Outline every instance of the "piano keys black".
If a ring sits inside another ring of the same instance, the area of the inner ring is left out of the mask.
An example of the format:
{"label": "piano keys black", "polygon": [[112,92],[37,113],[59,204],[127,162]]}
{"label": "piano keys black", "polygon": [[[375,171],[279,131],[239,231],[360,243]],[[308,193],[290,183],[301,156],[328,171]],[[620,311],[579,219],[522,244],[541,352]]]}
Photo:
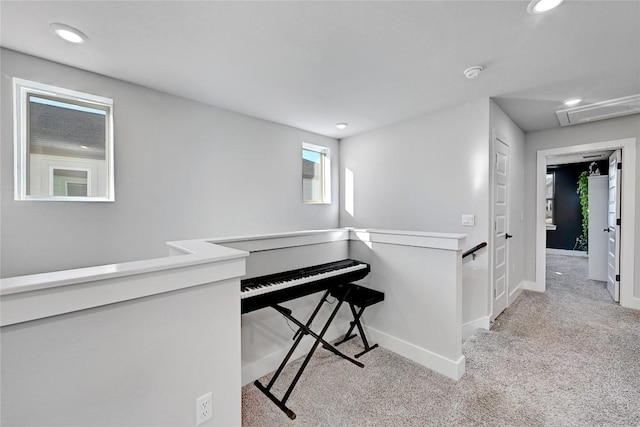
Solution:
{"label": "piano keys black", "polygon": [[362,279],[370,272],[370,265],[355,260],[348,259],[279,273],[247,279],[241,281],[241,305],[243,314],[334,287],[338,285]]}

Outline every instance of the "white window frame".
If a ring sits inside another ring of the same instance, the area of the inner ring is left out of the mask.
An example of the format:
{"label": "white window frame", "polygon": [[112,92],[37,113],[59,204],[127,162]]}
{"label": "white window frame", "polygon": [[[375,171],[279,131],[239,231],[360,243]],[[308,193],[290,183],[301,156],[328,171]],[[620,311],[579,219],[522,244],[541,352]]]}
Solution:
{"label": "white window frame", "polygon": [[[305,142],[302,142],[302,151],[307,150],[316,152],[321,155],[321,200],[304,200],[304,189],[301,191],[304,204],[331,204],[331,163],[330,148]],[[304,179],[301,182],[301,186]]]}
{"label": "white window frame", "polygon": [[[113,100],[109,98],[45,84],[18,78],[13,78],[14,100],[14,200],[29,201],[72,201],[111,202],[115,201],[114,178]],[[28,115],[28,96],[34,94],[57,98],[62,102],[94,105],[106,112],[106,139],[105,156],[107,177],[105,195],[101,196],[74,197],[68,196],[36,195],[28,195],[27,180],[29,154],[27,137]]]}
{"label": "white window frame", "polygon": [[[91,169],[87,168],[70,167],[58,166],[49,166],[49,195],[53,197],[54,191],[54,176],[56,170],[67,170],[78,171],[87,173],[87,183],[73,182],[73,183],[80,184],[87,184],[87,197],[91,197],[92,183],[91,179],[92,177],[91,173]],[[66,184],[72,183],[67,181],[64,186],[68,187]]]}

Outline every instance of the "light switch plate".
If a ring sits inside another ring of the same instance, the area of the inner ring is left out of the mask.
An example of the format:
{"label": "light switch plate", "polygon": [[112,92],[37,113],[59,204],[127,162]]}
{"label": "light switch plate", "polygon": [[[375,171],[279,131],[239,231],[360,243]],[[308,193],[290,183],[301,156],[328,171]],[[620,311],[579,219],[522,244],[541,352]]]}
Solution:
{"label": "light switch plate", "polygon": [[462,225],[465,226],[475,226],[475,215],[471,214],[463,214],[462,217]]}

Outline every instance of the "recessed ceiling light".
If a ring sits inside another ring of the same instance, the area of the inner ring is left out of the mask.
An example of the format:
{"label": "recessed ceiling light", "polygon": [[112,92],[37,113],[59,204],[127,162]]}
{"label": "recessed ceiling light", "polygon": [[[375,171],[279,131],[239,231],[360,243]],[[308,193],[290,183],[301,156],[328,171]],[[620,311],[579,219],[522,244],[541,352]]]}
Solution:
{"label": "recessed ceiling light", "polygon": [[574,106],[582,102],[582,99],[580,98],[571,98],[566,100],[562,103],[567,106]]}
{"label": "recessed ceiling light", "polygon": [[88,40],[87,36],[79,30],[73,27],[63,24],[57,23],[53,23],[49,25],[52,29],[58,36],[66,41],[77,44],[81,44]]}
{"label": "recessed ceiling light", "polygon": [[546,12],[557,7],[565,1],[563,0],[532,0],[529,4],[527,8],[528,13],[533,14],[537,14]]}
{"label": "recessed ceiling light", "polygon": [[479,65],[478,65],[470,67],[463,72],[466,78],[469,79],[474,79],[478,77],[480,73],[484,70],[484,67],[483,67]]}
{"label": "recessed ceiling light", "polygon": [[89,149],[89,147],[85,145],[80,145],[80,148],[83,149]]}
{"label": "recessed ceiling light", "polygon": [[344,123],[345,122],[341,123],[336,123],[335,127],[339,129],[339,130],[343,130],[347,128],[348,127],[348,123]]}

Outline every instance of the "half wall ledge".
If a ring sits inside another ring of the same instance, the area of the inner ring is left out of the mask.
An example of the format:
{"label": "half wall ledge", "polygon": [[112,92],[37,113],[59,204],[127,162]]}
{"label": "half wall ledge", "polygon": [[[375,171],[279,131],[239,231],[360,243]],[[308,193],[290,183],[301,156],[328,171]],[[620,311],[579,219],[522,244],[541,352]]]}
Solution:
{"label": "half wall ledge", "polygon": [[239,282],[241,276],[245,275],[245,259],[249,254],[244,251],[211,244],[204,244],[199,240],[169,243],[171,254],[167,257],[22,276],[0,279],[0,303],[1,307],[0,326],[5,326],[145,297],[215,282],[220,282],[235,279]]}

